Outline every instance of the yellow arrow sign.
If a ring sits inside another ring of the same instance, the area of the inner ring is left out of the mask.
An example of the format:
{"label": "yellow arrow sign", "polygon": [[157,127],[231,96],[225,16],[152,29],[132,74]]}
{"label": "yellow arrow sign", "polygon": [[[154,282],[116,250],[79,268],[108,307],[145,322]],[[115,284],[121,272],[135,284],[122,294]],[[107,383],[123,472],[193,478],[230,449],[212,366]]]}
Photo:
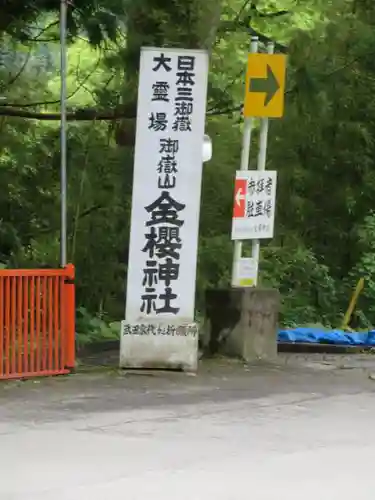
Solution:
{"label": "yellow arrow sign", "polygon": [[246,77],[246,87],[244,107],[244,117],[260,117],[279,118],[283,116],[286,72],[286,56],[281,54],[261,54],[256,53],[248,55],[248,63]]}

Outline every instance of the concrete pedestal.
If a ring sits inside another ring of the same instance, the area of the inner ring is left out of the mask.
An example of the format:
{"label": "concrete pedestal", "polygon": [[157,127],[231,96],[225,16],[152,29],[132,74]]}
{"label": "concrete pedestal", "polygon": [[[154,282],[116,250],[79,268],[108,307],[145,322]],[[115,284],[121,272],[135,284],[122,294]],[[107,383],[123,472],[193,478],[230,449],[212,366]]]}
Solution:
{"label": "concrete pedestal", "polygon": [[257,288],[246,288],[242,289],[218,290],[208,291],[206,295],[207,315],[211,325],[210,338],[210,348],[211,354],[220,351],[224,354],[241,358],[247,362],[260,360],[271,361],[275,360],[277,356],[277,345],[278,317],[280,298],[278,290]]}
{"label": "concrete pedestal", "polygon": [[122,323],[120,345],[120,367],[134,369],[163,369],[180,370],[192,372],[197,371],[198,357],[198,325],[195,323],[184,324],[146,323],[128,323],[124,320]]}

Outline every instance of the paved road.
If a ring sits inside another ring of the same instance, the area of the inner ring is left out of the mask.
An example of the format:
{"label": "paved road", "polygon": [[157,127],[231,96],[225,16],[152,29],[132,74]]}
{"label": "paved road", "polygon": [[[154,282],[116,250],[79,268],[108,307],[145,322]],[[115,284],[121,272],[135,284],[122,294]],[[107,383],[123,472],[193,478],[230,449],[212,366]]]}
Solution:
{"label": "paved road", "polygon": [[206,367],[199,377],[166,374],[125,376],[114,373],[87,374],[47,381],[8,384],[0,386],[0,500],[6,500],[160,500],[282,500],[319,500],[374,499],[375,431],[375,384],[363,370],[302,369],[297,367],[246,368],[224,365]]}

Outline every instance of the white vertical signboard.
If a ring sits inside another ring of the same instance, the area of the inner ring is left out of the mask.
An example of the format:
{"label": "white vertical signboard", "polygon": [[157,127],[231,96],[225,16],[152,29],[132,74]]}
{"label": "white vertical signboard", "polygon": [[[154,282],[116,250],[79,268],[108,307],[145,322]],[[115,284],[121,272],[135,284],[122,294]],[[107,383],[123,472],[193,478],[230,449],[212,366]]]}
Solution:
{"label": "white vertical signboard", "polygon": [[202,168],[202,147],[204,136],[208,64],[207,51],[175,49],[144,48],[141,52],[132,205],[125,320],[122,329],[120,362],[122,366],[162,366],[190,364],[183,357],[189,355],[187,341],[196,349],[198,333],[193,324],[194,318],[195,290],[198,234]]}

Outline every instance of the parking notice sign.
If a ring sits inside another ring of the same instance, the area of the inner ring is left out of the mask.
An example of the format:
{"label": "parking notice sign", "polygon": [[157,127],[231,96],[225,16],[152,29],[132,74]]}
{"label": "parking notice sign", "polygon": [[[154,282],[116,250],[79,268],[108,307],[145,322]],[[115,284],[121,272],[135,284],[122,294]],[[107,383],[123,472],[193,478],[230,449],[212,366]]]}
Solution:
{"label": "parking notice sign", "polygon": [[236,174],[234,194],[232,226],[232,240],[271,239],[274,233],[275,203],[276,201],[276,191],[277,171],[251,171],[237,171]]}

